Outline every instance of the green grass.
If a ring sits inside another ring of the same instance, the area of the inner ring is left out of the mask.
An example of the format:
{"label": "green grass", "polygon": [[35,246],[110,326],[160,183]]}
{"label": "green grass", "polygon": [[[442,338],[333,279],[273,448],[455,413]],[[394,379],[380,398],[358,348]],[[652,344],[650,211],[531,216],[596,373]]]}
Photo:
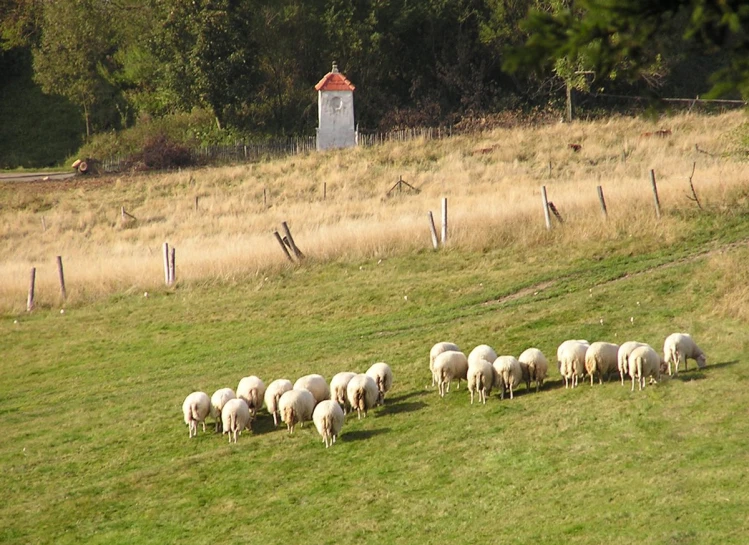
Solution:
{"label": "green grass", "polygon": [[[1,370],[0,413],[5,431],[0,446],[0,488],[6,496],[0,515],[0,543],[475,543],[744,544],[749,533],[749,511],[747,395],[749,328],[720,309],[720,271],[706,252],[721,249],[742,263],[749,231],[745,212],[704,214],[671,248],[631,239],[590,246],[590,260],[552,245],[535,248],[532,261],[522,248],[503,248],[476,254],[451,250],[362,263],[307,264],[268,278],[254,277],[227,286],[211,283],[148,294],[121,294],[95,304],[3,317],[0,327]],[[434,342],[450,339],[468,351],[481,342],[513,356],[534,345],[554,361],[557,344],[570,337],[613,341],[642,340],[661,350],[663,339],[673,331],[691,331],[708,355],[708,365],[633,394],[617,381],[565,391],[552,361],[551,379],[539,394],[520,392],[512,402],[493,393],[486,406],[470,406],[464,387],[441,399],[429,385],[428,352]],[[326,450],[311,424],[290,435],[274,428],[263,410],[252,435],[243,435],[236,446],[209,432],[188,440],[180,405],[190,391],[235,387],[242,375],[257,374],[266,381],[316,372],[328,377],[341,370],[363,371],[378,359],[390,362],[396,378],[388,402],[361,421],[349,418],[335,447]]]}

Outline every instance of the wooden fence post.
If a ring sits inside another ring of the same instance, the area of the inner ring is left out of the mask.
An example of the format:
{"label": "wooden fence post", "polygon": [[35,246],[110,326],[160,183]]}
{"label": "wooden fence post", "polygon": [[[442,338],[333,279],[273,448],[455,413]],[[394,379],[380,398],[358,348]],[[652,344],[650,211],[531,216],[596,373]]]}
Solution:
{"label": "wooden fence post", "polygon": [[448,221],[447,202],[447,198],[443,198],[442,203],[442,221],[441,238],[442,244],[444,247],[447,241]]}
{"label": "wooden fence post", "polygon": [[598,187],[597,185],[597,192],[603,215],[607,218],[607,209],[606,205],[602,188],[603,187],[599,185]]}
{"label": "wooden fence post", "polygon": [[277,240],[282,248],[285,254],[289,261],[293,262],[293,259],[287,248],[280,235],[278,231],[274,231],[274,235]]}
{"label": "wooden fence post", "polygon": [[433,247],[437,251],[439,244],[438,237],[434,221],[433,214],[430,210],[428,213],[428,217],[431,236]]}
{"label": "wooden fence post", "polygon": [[195,196],[195,211],[197,212],[199,208],[199,196]]}
{"label": "wooden fence post", "polygon": [[175,282],[176,276],[175,253],[175,247],[171,247],[171,257],[169,267],[169,285],[173,285]]}
{"label": "wooden fence post", "polygon": [[656,182],[654,170],[652,168],[650,171],[650,180],[652,189],[654,196],[654,202],[656,211],[656,215],[659,220],[661,216],[660,204],[658,195]]}
{"label": "wooden fence post", "polygon": [[46,231],[47,228],[45,218],[43,215],[41,219],[43,231]]}
{"label": "wooden fence post", "polygon": [[549,209],[548,202],[546,187],[542,185],[542,198],[544,214],[545,222],[547,230],[551,230],[551,221]]}
{"label": "wooden fence post", "polygon": [[323,190],[323,200],[326,200],[327,187],[327,183],[325,182],[324,181]]}
{"label": "wooden fence post", "polygon": [[63,265],[61,256],[56,256],[58,272],[62,298],[64,302],[66,299],[66,290],[64,276]]}
{"label": "wooden fence post", "polygon": [[266,188],[263,188],[263,203],[264,207],[267,207],[267,203]]}
{"label": "wooden fence post", "polygon": [[304,259],[304,255],[299,249],[296,245],[290,232],[287,222],[282,222],[282,227],[291,248],[294,253],[295,257],[299,260]]}
{"label": "wooden fence post", "polygon": [[36,268],[32,266],[30,277],[30,281],[27,300],[27,312],[33,311],[34,305],[35,281]]}
{"label": "wooden fence post", "polygon": [[163,245],[163,261],[164,265],[165,283],[168,287],[170,278],[169,275],[169,246],[166,241]]}

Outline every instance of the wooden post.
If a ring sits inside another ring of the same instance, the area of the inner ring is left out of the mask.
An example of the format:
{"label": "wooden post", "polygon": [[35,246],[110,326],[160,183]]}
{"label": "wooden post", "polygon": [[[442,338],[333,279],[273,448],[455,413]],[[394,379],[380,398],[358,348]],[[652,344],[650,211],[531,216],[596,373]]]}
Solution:
{"label": "wooden post", "polygon": [[299,260],[304,259],[304,255],[299,249],[296,245],[290,232],[287,222],[282,222],[282,227],[296,258]]}
{"label": "wooden post", "polygon": [[289,261],[293,262],[293,258],[291,256],[278,231],[274,231],[274,235],[277,240],[282,248],[285,254]]}
{"label": "wooden post", "polygon": [[168,287],[169,283],[169,246],[166,241],[163,245],[163,261],[164,265],[165,283]]}
{"label": "wooden post", "polygon": [[175,249],[173,246],[171,249],[171,257],[169,267],[169,285],[173,285],[175,282],[176,276],[175,253]]}
{"label": "wooden post", "polygon": [[326,200],[327,187],[327,183],[325,182],[324,181],[323,190],[323,199]]}
{"label": "wooden post", "polygon": [[542,185],[542,198],[544,214],[545,222],[547,230],[551,230],[551,221],[548,203],[546,187]]}
{"label": "wooden post", "polygon": [[433,248],[437,251],[439,244],[438,237],[434,221],[433,214],[430,210],[428,213],[429,224]]}
{"label": "wooden post", "polygon": [[607,209],[606,205],[602,188],[603,187],[599,185],[598,187],[597,185],[597,192],[603,215],[607,218]]}
{"label": "wooden post", "polygon": [[60,284],[62,298],[64,302],[66,299],[66,289],[65,284],[63,267],[61,255],[56,257],[57,263],[58,273]]}
{"label": "wooden post", "polygon": [[441,239],[442,245],[445,246],[447,239],[448,220],[447,209],[447,198],[443,198],[442,203],[442,220]]}
{"label": "wooden post", "polygon": [[36,269],[35,267],[32,267],[30,277],[30,281],[27,300],[27,312],[33,311],[34,305],[35,280]]}
{"label": "wooden post", "polygon": [[46,231],[46,223],[45,218],[43,215],[41,219],[43,231]]}
{"label": "wooden post", "polygon": [[566,85],[566,118],[568,123],[572,122],[574,118],[573,90],[573,88],[568,81]]}
{"label": "wooden post", "polygon": [[551,212],[552,212],[559,222],[561,224],[565,223],[564,222],[559,212],[553,202],[549,201],[548,203],[548,207]]}
{"label": "wooden post", "polygon": [[650,171],[650,180],[652,189],[654,196],[654,202],[656,211],[656,215],[659,220],[661,216],[660,204],[658,195],[656,182],[654,170],[652,168]]}
{"label": "wooden post", "polygon": [[548,164],[548,173],[550,179],[552,176],[552,161],[550,160]]}
{"label": "wooden post", "polygon": [[121,206],[121,219],[122,223],[125,223],[126,221],[126,214],[124,206]]}
{"label": "wooden post", "polygon": [[263,201],[264,207],[267,207],[267,203],[266,188],[263,188]]}
{"label": "wooden post", "polygon": [[199,196],[196,196],[195,199],[195,211],[197,212],[199,208]]}

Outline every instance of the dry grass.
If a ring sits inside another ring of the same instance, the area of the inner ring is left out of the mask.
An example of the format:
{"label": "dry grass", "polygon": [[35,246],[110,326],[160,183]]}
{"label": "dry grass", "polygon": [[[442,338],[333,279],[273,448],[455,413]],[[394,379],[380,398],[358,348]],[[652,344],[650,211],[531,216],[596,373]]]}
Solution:
{"label": "dry grass", "polygon": [[[741,198],[749,177],[740,138],[746,130],[745,115],[736,112],[710,117],[686,115],[651,122],[628,118],[526,129],[497,130],[474,137],[461,136],[442,141],[418,141],[330,153],[320,153],[263,163],[133,178],[85,180],[61,184],[6,184],[0,187],[0,227],[4,241],[0,251],[0,311],[17,312],[24,308],[29,269],[37,266],[37,298],[42,307],[60,305],[54,256],[63,255],[71,305],[115,292],[152,290],[164,284],[160,248],[165,240],[177,248],[178,282],[237,281],[278,271],[289,265],[271,233],[287,220],[299,247],[313,260],[360,260],[385,257],[432,247],[425,214],[431,209],[439,222],[441,198],[448,197],[450,222],[449,245],[474,250],[511,246],[528,248],[555,243],[581,253],[586,241],[653,235],[655,223],[648,173],[652,167],[656,171],[661,202],[665,211],[697,209],[687,196],[693,161],[698,163],[693,179],[703,206],[718,210]],[[566,220],[564,228],[548,233],[543,224],[540,187],[546,184],[549,196]],[[685,225],[681,214],[667,214],[658,224],[657,239],[664,243],[678,238]],[[421,190],[418,195],[385,196],[399,176]],[[609,221],[602,221],[595,186],[603,186],[609,210]],[[121,205],[138,219],[124,226],[119,218]],[[640,136],[661,128],[673,131],[668,138]],[[582,146],[576,153],[568,145],[573,143]],[[322,199],[323,183],[327,188],[327,199]]]}

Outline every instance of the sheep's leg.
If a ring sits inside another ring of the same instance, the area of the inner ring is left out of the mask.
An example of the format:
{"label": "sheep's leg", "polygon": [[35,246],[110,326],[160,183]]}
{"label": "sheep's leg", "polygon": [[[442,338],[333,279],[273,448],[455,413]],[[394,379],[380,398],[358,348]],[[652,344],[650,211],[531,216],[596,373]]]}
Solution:
{"label": "sheep's leg", "polygon": [[470,391],[471,400],[470,404],[473,405],[474,399],[474,391],[472,388]]}
{"label": "sheep's leg", "polygon": [[510,395],[510,399],[513,399],[513,386],[511,383],[509,387]]}

